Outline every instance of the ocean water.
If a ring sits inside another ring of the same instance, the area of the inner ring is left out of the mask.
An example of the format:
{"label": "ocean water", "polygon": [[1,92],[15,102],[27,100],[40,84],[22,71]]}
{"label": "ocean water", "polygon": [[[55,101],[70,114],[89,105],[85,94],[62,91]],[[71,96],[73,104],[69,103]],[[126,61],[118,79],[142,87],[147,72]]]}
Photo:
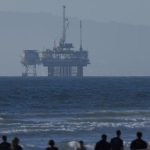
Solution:
{"label": "ocean water", "polygon": [[150,77],[86,77],[82,79],[57,79],[59,78],[51,79],[45,77],[33,78],[11,77],[0,77],[0,135],[6,134],[8,137],[8,141],[11,141],[14,136],[18,136],[21,141],[21,145],[26,149],[31,150],[38,149],[40,150],[45,148],[49,139],[53,139],[56,141],[56,145],[61,149],[73,149],[74,141],[83,140],[88,149],[92,150],[95,144],[100,138],[103,133],[108,134],[108,141],[115,135],[115,131],[119,128],[122,132],[122,138],[127,150],[129,146],[132,139],[133,140],[137,131],[142,131],[145,139],[148,143],[150,140]]}

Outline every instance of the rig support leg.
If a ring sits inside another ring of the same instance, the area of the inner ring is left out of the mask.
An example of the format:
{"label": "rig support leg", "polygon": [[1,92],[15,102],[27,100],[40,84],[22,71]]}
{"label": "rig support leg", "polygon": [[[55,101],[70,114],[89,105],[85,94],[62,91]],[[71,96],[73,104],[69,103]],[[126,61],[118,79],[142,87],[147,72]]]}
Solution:
{"label": "rig support leg", "polygon": [[78,66],[77,69],[77,77],[83,77],[83,67],[82,66]]}

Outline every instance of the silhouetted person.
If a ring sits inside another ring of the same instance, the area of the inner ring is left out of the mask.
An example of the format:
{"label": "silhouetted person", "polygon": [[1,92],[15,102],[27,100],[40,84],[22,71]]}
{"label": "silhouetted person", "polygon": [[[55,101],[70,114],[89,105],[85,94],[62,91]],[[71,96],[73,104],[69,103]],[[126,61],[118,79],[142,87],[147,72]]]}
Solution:
{"label": "silhouetted person", "polygon": [[112,138],[110,143],[111,147],[111,150],[123,150],[123,140],[119,137],[121,136],[121,132],[122,131],[118,130],[116,132],[116,137]]}
{"label": "silhouetted person", "polygon": [[45,149],[48,150],[59,150],[57,149],[59,148],[55,147],[55,143],[54,140],[49,140],[48,144],[49,146]]}
{"label": "silhouetted person", "polygon": [[86,146],[85,148],[84,143],[83,141],[79,141],[80,147],[79,147],[75,150],[86,150]]}
{"label": "silhouetted person", "polygon": [[101,140],[100,141],[96,143],[95,148],[95,150],[110,150],[110,143],[107,142],[107,135],[103,134],[101,137]]}
{"label": "silhouetted person", "polygon": [[11,150],[23,150],[21,146],[19,144],[20,141],[19,138],[15,137],[12,141]]}
{"label": "silhouetted person", "polygon": [[145,149],[149,146],[148,145],[143,139],[142,141],[142,132],[137,132],[136,136],[137,134],[137,139],[136,139],[131,142],[130,149],[133,150]]}
{"label": "silhouetted person", "polygon": [[0,143],[0,150],[10,150],[10,148],[11,144],[7,142],[7,136],[3,135],[2,137],[2,141],[4,142]]}

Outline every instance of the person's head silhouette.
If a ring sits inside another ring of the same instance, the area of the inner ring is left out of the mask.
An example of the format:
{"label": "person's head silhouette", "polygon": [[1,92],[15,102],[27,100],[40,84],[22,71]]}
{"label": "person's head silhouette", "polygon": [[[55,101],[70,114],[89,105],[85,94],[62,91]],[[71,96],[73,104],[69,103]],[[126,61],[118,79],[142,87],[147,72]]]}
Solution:
{"label": "person's head silhouette", "polygon": [[142,138],[142,132],[137,132],[137,138],[140,139]]}
{"label": "person's head silhouette", "polygon": [[103,134],[102,133],[101,139],[102,137],[102,140],[106,141],[107,139],[107,135]]}
{"label": "person's head silhouette", "polygon": [[52,148],[55,144],[54,140],[49,140],[48,144],[49,144]]}
{"label": "person's head silhouette", "polygon": [[7,140],[7,136],[3,135],[2,138],[3,142],[6,142]]}
{"label": "person's head silhouette", "polygon": [[117,137],[120,137],[121,136],[121,132],[122,131],[118,130],[116,132]]}

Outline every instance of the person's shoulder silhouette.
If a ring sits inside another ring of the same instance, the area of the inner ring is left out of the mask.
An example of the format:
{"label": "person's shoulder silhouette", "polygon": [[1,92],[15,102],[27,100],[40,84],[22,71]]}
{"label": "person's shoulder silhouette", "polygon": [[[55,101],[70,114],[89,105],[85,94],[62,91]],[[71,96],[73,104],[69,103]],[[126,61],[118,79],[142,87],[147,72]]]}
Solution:
{"label": "person's shoulder silhouette", "polygon": [[55,146],[55,141],[53,140],[49,140],[48,143],[49,146],[45,149],[48,150],[59,150],[58,147]]}
{"label": "person's shoulder silhouette", "polygon": [[103,134],[101,137],[101,140],[97,142],[95,146],[95,150],[110,150],[110,143],[107,142],[107,135]]}
{"label": "person's shoulder silhouette", "polygon": [[122,131],[118,130],[116,132],[116,137],[112,138],[110,143],[111,145],[111,149],[114,150],[123,150],[123,140],[119,137],[121,136],[121,132]]}
{"label": "person's shoulder silhouette", "polygon": [[10,150],[10,148],[11,144],[7,142],[7,136],[3,135],[2,138],[2,142],[0,144],[0,150]]}
{"label": "person's shoulder silhouette", "polygon": [[136,135],[137,135],[137,139],[136,139],[131,142],[130,149],[132,150],[145,149],[148,147],[148,146],[147,142],[142,139],[142,132],[137,132]]}
{"label": "person's shoulder silhouette", "polygon": [[15,137],[12,141],[11,150],[22,150],[23,149],[19,144],[20,141],[19,138]]}

